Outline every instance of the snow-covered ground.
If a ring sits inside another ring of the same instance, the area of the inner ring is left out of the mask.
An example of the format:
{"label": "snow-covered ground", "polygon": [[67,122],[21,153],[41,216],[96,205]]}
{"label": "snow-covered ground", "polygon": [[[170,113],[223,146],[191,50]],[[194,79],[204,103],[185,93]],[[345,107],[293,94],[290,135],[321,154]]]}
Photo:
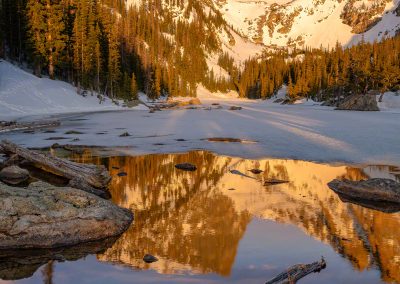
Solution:
{"label": "snow-covered ground", "polygon": [[[238,99],[236,93],[222,94],[218,93],[212,94],[202,87],[198,88],[198,96],[203,104],[197,109],[166,110],[150,114],[143,105],[131,111],[117,106],[108,101],[100,105],[96,97],[82,97],[77,95],[74,88],[67,83],[38,78],[4,61],[0,65],[0,119],[10,120],[15,118],[38,119],[52,115],[61,120],[62,124],[53,134],[39,129],[34,134],[21,132],[0,134],[0,139],[8,138],[17,143],[31,147],[48,146],[54,143],[112,146],[131,146],[123,149],[130,154],[158,153],[163,152],[179,152],[197,149],[206,149],[223,154],[251,158],[262,158],[273,157],[299,159],[324,162],[347,162],[369,164],[383,164],[400,165],[400,97],[388,92],[379,105],[383,111],[379,112],[358,112],[336,111],[329,107],[323,107],[312,101],[301,100],[294,105],[281,105],[273,103],[276,98],[264,101],[256,100]],[[257,143],[218,143],[205,140],[214,137],[238,138],[253,141]],[[243,110],[233,111],[229,110],[229,106],[242,106]],[[281,98],[285,96],[284,86],[276,96]],[[70,130],[76,130],[83,134],[64,134]],[[124,131],[132,135],[128,137],[119,137]],[[145,96],[141,93],[140,98],[148,103]],[[223,108],[219,110],[218,102]]]}
{"label": "snow-covered ground", "polygon": [[104,101],[100,102],[99,98],[95,95],[89,94],[85,97],[78,95],[75,88],[71,85],[65,82],[43,78],[39,78],[25,71],[6,61],[0,61],[0,120],[10,120],[18,117],[32,115],[37,115],[95,111],[114,110],[122,109],[108,99],[103,97]]}

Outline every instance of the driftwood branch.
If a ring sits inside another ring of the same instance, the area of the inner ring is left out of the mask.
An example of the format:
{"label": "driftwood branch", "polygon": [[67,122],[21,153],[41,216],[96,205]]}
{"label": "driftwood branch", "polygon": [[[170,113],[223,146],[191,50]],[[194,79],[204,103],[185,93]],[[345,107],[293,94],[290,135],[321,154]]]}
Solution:
{"label": "driftwood branch", "polygon": [[86,164],[82,164],[62,159],[38,152],[23,148],[7,140],[3,140],[1,144],[2,149],[5,153],[17,155],[22,158],[32,163],[36,167],[41,169],[66,178],[70,180],[74,180],[77,179],[84,182],[87,184],[96,188],[106,188],[111,179],[110,175],[104,166],[99,166]]}
{"label": "driftwood branch", "polygon": [[281,273],[272,279],[266,282],[266,284],[293,284],[300,280],[302,278],[312,273],[319,272],[324,269],[326,268],[326,263],[324,259],[322,257],[321,261],[319,261],[309,264],[298,264],[291,267],[287,269],[287,271]]}
{"label": "driftwood branch", "polygon": [[49,127],[56,127],[60,125],[60,121],[49,121],[29,122],[13,122],[15,121],[10,122],[0,121],[0,133],[14,131],[30,130]]}

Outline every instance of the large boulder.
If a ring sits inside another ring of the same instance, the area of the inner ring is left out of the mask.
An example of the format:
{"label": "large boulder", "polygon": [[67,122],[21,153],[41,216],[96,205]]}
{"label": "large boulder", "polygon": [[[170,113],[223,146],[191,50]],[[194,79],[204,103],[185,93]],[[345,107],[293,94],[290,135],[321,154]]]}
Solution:
{"label": "large boulder", "polygon": [[108,201],[89,193],[69,187],[59,188],[43,182],[36,182],[25,188],[16,188],[0,183],[0,249],[51,248],[63,246],[68,246],[91,241],[99,240],[119,235],[126,230],[133,220],[133,215],[129,210],[121,208]]}
{"label": "large boulder", "polygon": [[379,109],[376,98],[376,95],[372,93],[367,93],[369,94],[361,95],[357,95],[359,94],[349,96],[341,103],[339,105],[336,109],[339,110],[343,110],[364,111],[379,111]]}
{"label": "large boulder", "polygon": [[13,165],[2,169],[0,172],[0,180],[1,180],[9,184],[15,185],[25,181],[29,178],[29,173],[28,171],[17,166]]}
{"label": "large boulder", "polygon": [[377,178],[373,179],[359,181],[341,180],[334,180],[327,184],[332,190],[341,196],[350,199],[361,200],[375,202],[381,202],[400,203],[400,183],[389,179],[384,179]]}

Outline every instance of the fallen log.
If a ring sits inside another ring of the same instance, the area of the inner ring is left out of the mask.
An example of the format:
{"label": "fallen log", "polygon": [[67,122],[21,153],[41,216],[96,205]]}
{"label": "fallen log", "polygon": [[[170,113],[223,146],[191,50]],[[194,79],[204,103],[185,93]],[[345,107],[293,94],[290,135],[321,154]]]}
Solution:
{"label": "fallen log", "polygon": [[68,186],[73,187],[71,188],[79,189],[86,192],[93,194],[105,199],[110,199],[111,197],[110,193],[107,191],[100,189],[95,188],[90,185],[83,180],[78,178],[76,178],[69,181]]}
{"label": "fallen log", "polygon": [[326,268],[326,263],[324,259],[322,257],[321,261],[319,261],[309,264],[298,264],[288,268],[287,270],[281,273],[272,279],[266,282],[266,284],[293,284],[295,283],[306,276],[312,273],[320,272],[322,270]]}
{"label": "fallen log", "polygon": [[96,188],[106,188],[111,179],[110,175],[104,166],[99,166],[87,164],[82,164],[62,159],[38,152],[23,148],[7,140],[3,140],[0,146],[0,150],[8,154],[15,154],[32,163],[36,167],[66,178],[70,180],[78,179]]}
{"label": "fallen log", "polygon": [[52,127],[56,127],[60,125],[60,121],[49,121],[29,122],[17,122],[13,121],[9,122],[4,121],[0,121],[0,133],[5,132],[15,131],[30,130],[42,128]]}

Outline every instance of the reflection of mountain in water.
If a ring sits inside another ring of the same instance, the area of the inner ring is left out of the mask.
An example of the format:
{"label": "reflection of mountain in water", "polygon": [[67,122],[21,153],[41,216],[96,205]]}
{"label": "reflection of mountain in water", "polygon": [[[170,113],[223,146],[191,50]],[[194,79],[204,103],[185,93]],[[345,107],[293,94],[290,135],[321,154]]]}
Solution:
{"label": "reflection of mountain in water", "polygon": [[[383,281],[400,281],[400,213],[389,214],[342,202],[336,194],[327,188],[327,183],[336,178],[345,178],[356,180],[372,177],[384,177],[395,178],[390,167],[383,166],[360,169],[343,166],[333,166],[300,161],[284,160],[267,160],[253,161],[218,156],[205,152],[193,152],[188,154],[164,155],[153,155],[138,157],[118,157],[107,159],[106,163],[113,174],[119,173],[111,167],[119,167],[128,173],[128,177],[117,177],[113,179],[111,188],[114,201],[123,206],[131,208],[135,211],[135,222],[114,246],[99,257],[101,260],[122,262],[139,268],[148,268],[141,259],[145,253],[152,253],[162,258],[160,262],[152,264],[151,267],[163,273],[175,273],[188,270],[200,273],[215,272],[226,276],[230,273],[239,243],[252,216],[295,225],[313,237],[331,245],[335,250],[351,262],[354,268],[361,271],[373,267],[380,270]],[[247,174],[249,170],[256,167],[265,170],[264,174],[252,179],[232,174],[227,169],[235,169]],[[191,162],[196,164],[199,170],[193,173],[188,173],[175,170],[174,165],[181,162]],[[290,180],[290,184],[262,187],[262,180],[268,178]],[[84,160],[91,160],[89,155]]]}

